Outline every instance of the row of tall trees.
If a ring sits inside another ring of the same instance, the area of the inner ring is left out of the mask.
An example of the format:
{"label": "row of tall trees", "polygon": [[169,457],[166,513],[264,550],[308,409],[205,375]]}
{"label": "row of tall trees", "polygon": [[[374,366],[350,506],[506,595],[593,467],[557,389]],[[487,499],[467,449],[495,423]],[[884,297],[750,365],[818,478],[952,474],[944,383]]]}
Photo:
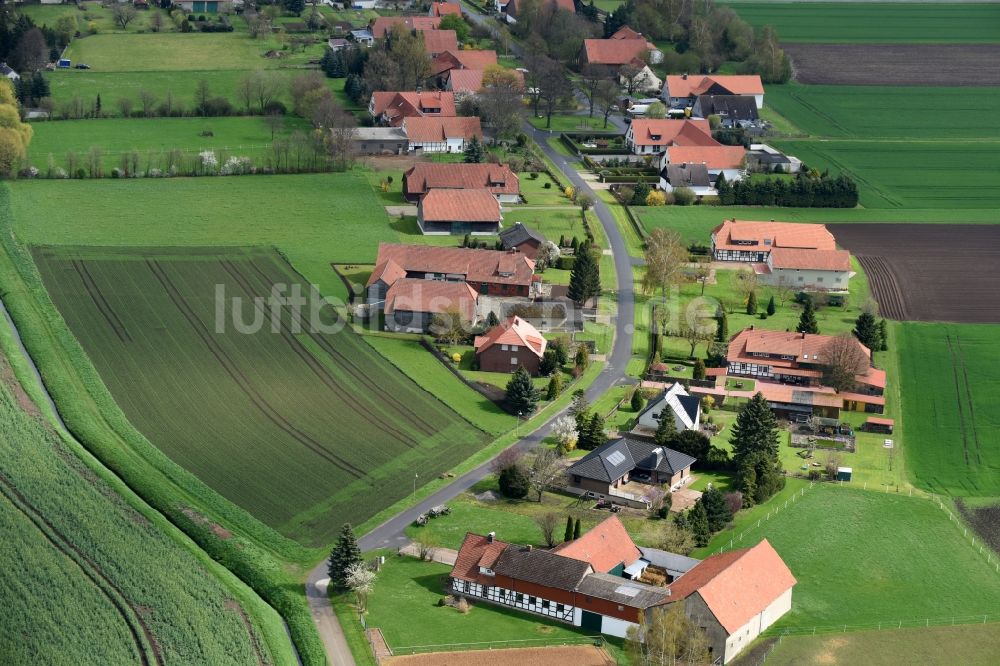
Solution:
{"label": "row of tall trees", "polygon": [[856,182],[846,174],[832,177],[825,173],[814,178],[802,173],[790,180],[781,178],[767,178],[759,180],[743,179],[730,184],[723,175],[719,176],[716,187],[721,205],[754,205],[767,206],[852,208],[858,205],[858,190]]}

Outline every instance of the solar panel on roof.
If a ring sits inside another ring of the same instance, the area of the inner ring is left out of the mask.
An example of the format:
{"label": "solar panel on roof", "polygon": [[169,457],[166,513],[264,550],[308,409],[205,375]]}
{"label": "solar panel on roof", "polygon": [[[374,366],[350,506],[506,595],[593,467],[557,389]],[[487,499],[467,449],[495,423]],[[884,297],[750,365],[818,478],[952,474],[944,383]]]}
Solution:
{"label": "solar panel on roof", "polygon": [[623,453],[619,451],[616,451],[607,456],[608,462],[615,466],[619,465],[625,461],[625,457]]}

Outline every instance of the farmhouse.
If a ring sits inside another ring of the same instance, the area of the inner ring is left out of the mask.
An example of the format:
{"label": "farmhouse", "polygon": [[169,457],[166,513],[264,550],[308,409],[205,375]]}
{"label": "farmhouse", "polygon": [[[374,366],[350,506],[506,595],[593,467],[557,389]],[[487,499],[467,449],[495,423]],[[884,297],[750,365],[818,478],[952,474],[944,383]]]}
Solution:
{"label": "farmhouse", "polygon": [[518,203],[520,199],[519,177],[507,166],[487,163],[477,164],[448,164],[420,162],[403,174],[403,193],[406,200],[415,202],[432,189],[487,189],[502,203]]}
{"label": "farmhouse", "polygon": [[483,134],[479,117],[413,117],[404,119],[401,126],[406,133],[410,151],[418,151],[426,153],[456,153],[463,152],[467,141],[474,137],[481,140]]}
{"label": "farmhouse", "polygon": [[778,286],[782,285],[800,289],[807,289],[813,291],[844,291],[848,290],[851,273],[850,254],[845,250],[815,250],[777,247],[772,249],[764,263],[753,263],[753,268],[762,284]]}
{"label": "farmhouse", "polygon": [[533,325],[517,316],[513,316],[474,339],[475,354],[480,370],[490,372],[513,372],[519,367],[523,367],[532,375],[538,375],[539,365],[547,345],[547,341]]}
{"label": "farmhouse", "polygon": [[683,600],[685,613],[696,625],[702,627],[708,635],[711,655],[719,663],[728,663],[759,635],[791,609],[792,589],[797,582],[787,566],[766,539],[750,548],[716,554],[699,563],[669,586],[670,595],[656,606],[665,607]]}
{"label": "farmhouse", "polygon": [[478,295],[469,285],[463,282],[434,281],[420,279],[402,278],[395,281],[387,291],[384,304],[385,326],[387,330],[398,332],[429,332],[435,316],[457,312],[463,326],[469,326],[477,321],[476,311]]}
{"label": "farmhouse", "polygon": [[752,97],[758,109],[763,107],[764,93],[763,83],[758,75],[684,75],[668,75],[663,86],[662,96],[669,108],[692,106],[698,97],[704,95],[732,95]]}
{"label": "farmhouse", "polygon": [[457,33],[453,30],[425,30],[421,32],[423,38],[425,51],[431,58],[435,58],[441,54],[446,52],[458,50]]}
{"label": "farmhouse", "polygon": [[[487,535],[467,533],[450,574],[449,588],[451,592],[554,619],[591,631],[622,637],[652,610],[684,599],[686,614],[707,631],[713,657],[728,662],[757,635],[791,608],[791,591],[796,581],[766,539],[753,547],[717,555],[701,561],[654,549],[637,548],[616,516],[612,516],[579,538],[549,551],[499,541],[492,532]],[[670,585],[644,583],[666,580]]]}
{"label": "farmhouse", "polygon": [[722,127],[730,128],[741,126],[742,123],[755,122],[759,119],[758,109],[753,99],[747,96],[733,95],[699,95],[696,99],[692,108],[692,116],[700,118],[707,118],[712,115],[718,116]]}
{"label": "farmhouse", "polygon": [[432,71],[434,76],[438,78],[440,83],[445,83],[449,73],[454,70],[470,70],[483,72],[487,67],[498,64],[496,52],[492,50],[461,50],[455,49],[446,49],[436,55],[432,63]]}
{"label": "farmhouse", "polygon": [[386,17],[380,16],[372,21],[370,25],[370,30],[375,39],[383,38],[396,26],[401,26],[405,29],[411,31],[432,31],[438,29],[442,18],[435,16],[394,16]]}
{"label": "farmhouse", "polygon": [[731,219],[726,220],[711,232],[713,260],[759,263],[765,262],[771,251],[778,247],[791,249],[832,251],[837,249],[835,239],[823,224],[805,224],[778,222],[754,222]]}
{"label": "farmhouse", "polygon": [[459,3],[443,2],[432,2],[430,8],[429,15],[433,17],[442,17],[449,15],[461,16],[461,6]]}
{"label": "farmhouse", "polygon": [[422,92],[406,92],[374,91],[370,99],[368,111],[375,124],[399,127],[405,118],[416,117],[456,117],[454,94],[449,92],[432,91]]}
{"label": "farmhouse", "polygon": [[639,416],[633,432],[643,432],[652,433],[656,431],[662,418],[672,418],[677,431],[688,430],[696,430],[700,429],[701,401],[699,397],[690,395],[680,383],[676,382],[657,397],[650,401],[648,406]]}
{"label": "farmhouse", "polygon": [[721,145],[712,138],[708,120],[671,119],[636,119],[630,124],[625,137],[627,146],[635,155],[661,154],[669,146],[677,145],[704,146]]}
{"label": "farmhouse", "polygon": [[741,146],[732,146],[716,143],[712,145],[672,145],[667,147],[660,157],[659,166],[661,172],[670,165],[697,164],[703,165],[707,170],[714,187],[721,173],[730,182],[741,180],[745,177],[745,160],[746,150]]}
{"label": "farmhouse", "polygon": [[513,226],[507,228],[500,232],[499,237],[502,245],[505,250],[517,250],[532,259],[536,258],[540,247],[547,240],[543,235],[519,222],[515,222]]}
{"label": "farmhouse", "polygon": [[717,194],[710,177],[707,165],[703,164],[681,163],[683,164],[669,164],[661,170],[659,188],[669,193],[676,188],[683,187],[690,189],[697,196],[708,196]]}
{"label": "farmhouse", "polygon": [[645,489],[627,485],[633,481],[641,484],[668,485],[672,488],[682,483],[690,474],[690,466],[696,461],[693,457],[653,443],[648,439],[626,436],[607,443],[590,452],[568,468],[569,482],[571,488],[586,492],[588,496],[630,498]]}
{"label": "farmhouse", "polygon": [[478,294],[502,297],[507,296],[529,297],[533,283],[534,261],[519,253],[493,250],[380,243],[376,265],[367,283],[367,298],[370,306],[377,309],[386,298],[387,291],[396,281],[406,278],[440,282],[453,282],[469,284]]}
{"label": "farmhouse", "polygon": [[486,189],[432,189],[418,202],[417,221],[422,233],[426,235],[468,234],[477,235],[495,235],[499,230],[502,219],[500,205],[493,193]]}

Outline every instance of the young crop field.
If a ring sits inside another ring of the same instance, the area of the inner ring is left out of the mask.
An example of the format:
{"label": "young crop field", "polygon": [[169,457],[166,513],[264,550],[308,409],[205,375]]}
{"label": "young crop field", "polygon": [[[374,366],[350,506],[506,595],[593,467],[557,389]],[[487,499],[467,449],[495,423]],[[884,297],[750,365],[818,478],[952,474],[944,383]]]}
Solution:
{"label": "young crop field", "polygon": [[903,401],[903,420],[908,466],[914,483],[933,492],[968,497],[1000,496],[1000,440],[996,435],[1000,426],[1000,415],[995,408],[1000,392],[996,372],[1000,359],[1000,325],[924,324],[907,322],[897,325]]}
{"label": "young crop field", "polygon": [[[791,84],[773,85],[767,87],[766,104],[807,134],[817,137],[837,139],[861,138],[916,139],[927,142],[943,142],[949,139],[965,139],[1000,138],[1000,129],[993,125],[981,122],[981,109],[984,104],[992,108],[1000,107],[1000,88],[807,85]],[[947,108],[949,122],[942,123],[940,114],[934,110]]]}
{"label": "young crop field", "polygon": [[252,39],[245,33],[233,32],[229,33],[170,33],[93,35],[74,40],[62,55],[75,63],[86,63],[94,70],[100,72],[193,71],[208,69],[221,70],[240,70],[273,69],[303,64],[322,55],[322,47],[314,46],[283,58],[267,58],[263,54],[281,47],[276,39],[260,40]]}
{"label": "young crop field", "polygon": [[339,322],[330,309],[275,307],[267,299],[274,288],[289,296],[296,287],[310,303],[315,295],[273,250],[158,249],[36,248],[35,257],[51,296],[128,418],[163,452],[227,498],[286,535],[311,546],[330,542],[343,522],[359,523],[411,491],[413,473],[427,481],[477,451],[488,440],[487,434],[401,373],[348,327],[332,328]]}
{"label": "young crop field", "polygon": [[[225,575],[233,586],[242,586],[232,576],[206,558],[214,574],[194,552],[164,531],[176,529],[150,510],[143,514],[121,495],[125,486],[113,487],[77,457],[77,453],[39,418],[37,409],[15,380],[5,359],[0,356],[0,530],[4,535],[0,550],[5,565],[0,576],[0,595],[4,600],[4,622],[0,623],[0,638],[6,663],[142,664],[157,665],[174,663],[267,664],[276,663],[253,618],[217,576]],[[279,632],[271,637],[286,640],[276,613],[258,600],[258,607]],[[291,653],[277,657],[286,664]]]}
{"label": "young crop field", "polygon": [[[1000,579],[984,554],[963,537],[961,529],[931,500],[817,483],[756,528],[754,522],[738,547],[751,545],[766,537],[788,565],[798,582],[794,589],[792,610],[780,620],[776,628],[807,629],[840,625],[860,625],[921,620],[945,622],[951,618],[1000,614]],[[716,535],[709,550],[727,547],[734,534],[728,531]],[[941,563],[946,563],[948,575],[941,575]]]}
{"label": "young crop field", "polygon": [[[151,155],[157,156],[175,150],[190,154],[206,150],[218,151],[240,156],[263,157],[271,153],[272,134],[264,119],[258,116],[203,118],[109,119],[48,122],[33,124],[34,133],[29,149],[28,161],[45,174],[50,158],[56,166],[64,166],[64,158],[68,152],[76,152],[84,163],[88,152],[93,146],[101,149],[106,172],[119,165],[122,155],[134,150],[139,151],[143,162]],[[309,131],[312,126],[297,117],[288,117],[281,128],[275,132],[274,139],[285,138],[295,130]]]}
{"label": "young crop field", "polygon": [[774,26],[782,42],[905,43],[975,43],[1000,42],[1000,6],[993,4],[966,4],[949,2],[936,4],[893,2],[770,2],[730,0],[723,3],[729,5],[745,20],[753,26]]}

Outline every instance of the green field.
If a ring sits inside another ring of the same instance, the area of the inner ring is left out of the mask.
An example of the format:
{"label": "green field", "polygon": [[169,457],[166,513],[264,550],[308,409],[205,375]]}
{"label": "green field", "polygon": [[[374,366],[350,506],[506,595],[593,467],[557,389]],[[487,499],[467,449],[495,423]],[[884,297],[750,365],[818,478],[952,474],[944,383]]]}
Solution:
{"label": "green field", "polygon": [[996,371],[1000,360],[1000,347],[997,343],[1000,325],[928,324],[906,322],[897,326],[901,364],[900,381],[903,398],[903,433],[907,441],[906,454],[908,467],[915,484],[937,493],[962,496],[983,497],[1000,495],[1000,442],[996,435],[1000,425],[1000,417],[995,407],[1000,394]]}
{"label": "green field", "polygon": [[[56,165],[65,167],[65,155],[71,151],[76,152],[81,162],[86,162],[86,155],[91,147],[99,147],[102,151],[106,171],[118,166],[122,155],[138,149],[144,163],[151,155],[155,161],[164,153],[175,150],[190,154],[208,150],[234,155],[262,158],[271,154],[271,132],[262,117],[242,117],[201,118],[111,119],[33,123],[34,133],[29,149],[28,161],[45,173],[50,155]],[[309,131],[312,126],[297,117],[288,117],[282,128],[275,133],[275,138],[286,138],[293,130]],[[209,131],[212,136],[201,136]]]}
{"label": "green field", "polygon": [[767,657],[768,666],[789,666],[805,664],[823,664],[829,666],[850,666],[863,663],[867,666],[896,666],[900,664],[961,664],[965,666],[993,666],[1000,651],[1000,624],[992,622],[987,624],[976,624],[961,626],[928,627],[842,633],[818,636],[785,636]]}
{"label": "green field", "polygon": [[195,71],[207,69],[218,70],[241,70],[274,69],[305,64],[308,60],[322,55],[321,47],[315,46],[281,58],[265,58],[264,53],[280,48],[276,39],[256,40],[238,32],[226,33],[168,33],[93,35],[74,40],[62,55],[76,63],[87,63],[95,72]]}
{"label": "green field", "polygon": [[931,4],[900,2],[885,3],[865,2],[836,3],[818,2],[769,2],[729,0],[723,3],[732,6],[744,20],[755,26],[774,25],[781,40],[788,42],[832,42],[911,43],[915,42],[968,43],[1000,42],[1000,6],[993,4],[969,4],[949,3]]}
{"label": "green field", "polygon": [[858,141],[824,141],[775,141],[772,145],[798,157],[812,167],[851,175],[858,183],[861,205],[867,208],[942,208],[952,212],[956,222],[963,214],[955,209],[986,209],[1000,207],[1000,186],[991,171],[995,162],[997,143],[972,141],[939,143]]}
{"label": "green field", "polygon": [[[277,327],[273,309],[258,305],[262,330],[249,333],[239,329],[254,320],[255,310],[248,299],[266,297],[275,284],[289,290],[303,282],[274,251],[233,249],[223,254],[209,250],[89,250],[81,248],[40,248],[34,253],[50,294],[127,416],[161,450],[223,495],[277,530],[305,544],[318,545],[332,540],[343,521],[358,523],[409,493],[412,472],[428,480],[472,454],[485,443],[488,436],[402,374],[368,346],[348,327],[334,333],[317,329],[335,323],[328,309],[320,320],[282,307]],[[239,309],[239,320],[229,319],[228,308]],[[219,284],[226,288],[226,297],[218,297]],[[232,298],[245,299],[240,308]]]}
{"label": "green field", "polygon": [[[1000,579],[984,554],[963,538],[961,530],[934,501],[818,483],[768,520],[761,520],[761,526],[737,524],[737,530],[718,533],[710,545],[709,552],[729,545],[730,539],[747,529],[744,539],[732,547],[744,547],[767,537],[799,582],[793,590],[793,608],[775,627],[804,630],[845,624],[854,626],[927,619],[944,621],[950,618],[1000,613]],[[776,507],[773,501],[767,508],[770,513]],[[947,575],[942,575],[941,566],[947,566]]]}
{"label": "green field", "polygon": [[[0,595],[4,600],[4,622],[0,624],[0,642],[6,663],[58,663],[91,664],[142,663],[205,663],[234,664],[289,663],[291,656],[278,616],[226,571],[198,551],[173,527],[93,462],[84,464],[78,444],[62,439],[39,418],[37,409],[15,380],[5,358],[0,358],[0,528],[5,535],[0,550],[5,565],[0,576]],[[259,612],[272,627],[266,641],[255,624]],[[8,354],[14,350],[9,330],[3,323],[3,345]],[[267,649],[270,639],[284,643],[275,657]]]}
{"label": "green field", "polygon": [[[771,85],[767,87],[766,104],[807,134],[817,137],[840,139],[856,138],[915,139],[930,143],[953,139],[1000,138],[1000,130],[994,125],[982,122],[982,107],[997,108],[1000,104],[1000,88],[940,87],[898,87],[807,85],[791,83],[784,85]],[[947,109],[945,116],[941,111]]]}

